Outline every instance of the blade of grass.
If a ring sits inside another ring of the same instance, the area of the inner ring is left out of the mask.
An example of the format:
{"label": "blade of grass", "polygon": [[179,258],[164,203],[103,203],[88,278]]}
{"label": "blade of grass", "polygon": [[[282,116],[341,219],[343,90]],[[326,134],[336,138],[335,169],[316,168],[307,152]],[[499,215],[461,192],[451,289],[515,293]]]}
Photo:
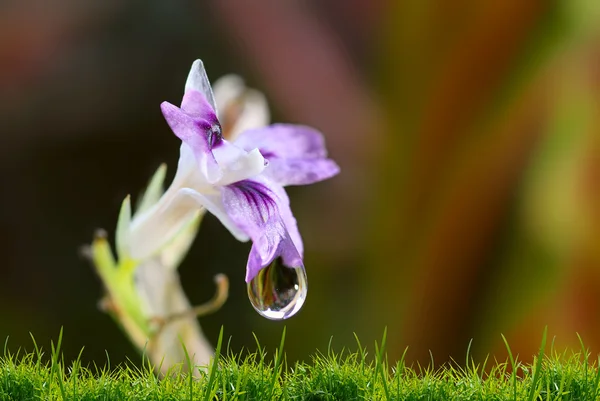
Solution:
{"label": "blade of grass", "polygon": [[[61,362],[59,361],[61,346],[62,346],[63,328],[61,327],[58,338],[56,348],[53,343],[55,342],[51,341],[51,346],[52,356],[51,363],[50,382],[52,382],[53,377],[57,374],[59,388],[61,393],[62,399],[66,401],[66,392],[63,381],[64,377],[64,373],[62,369]],[[51,389],[50,385],[48,389]]]}
{"label": "blade of grass", "polygon": [[375,342],[376,354],[376,365],[375,374],[376,376],[379,369],[381,377],[384,390],[387,400],[390,400],[391,398],[389,391],[387,380],[387,375],[386,368],[384,360],[384,355],[386,343],[387,335],[387,327],[385,327],[384,332],[382,338],[381,345],[380,349]]}
{"label": "blade of grass", "polygon": [[275,365],[273,370],[273,374],[270,385],[271,389],[268,399],[272,401],[275,391],[275,385],[280,374],[281,365],[281,361],[283,357],[283,349],[285,341],[286,331],[286,326],[284,326],[281,339],[279,348],[276,352],[275,359]]}
{"label": "blade of grass", "polygon": [[193,401],[193,377],[194,365],[190,357],[184,342],[180,337],[180,342],[183,350],[186,362],[188,369],[189,394],[189,401]]}
{"label": "blade of grass", "polygon": [[213,384],[215,381],[218,368],[221,349],[223,336],[223,326],[221,326],[217,344],[214,357],[212,363],[210,367],[209,379],[206,388],[205,396],[204,397],[204,401],[208,401],[212,398],[213,392]]}
{"label": "blade of grass", "polygon": [[4,349],[3,354],[6,358],[8,349],[8,344],[9,336],[7,336],[4,343]]}
{"label": "blade of grass", "polygon": [[400,395],[400,379],[404,373],[406,368],[405,365],[405,359],[408,349],[408,345],[404,350],[404,351],[399,361],[397,362],[395,376],[397,394],[396,395],[399,399]]}
{"label": "blade of grass", "polygon": [[29,333],[33,343],[35,351],[36,357],[36,364],[35,366],[37,371],[39,371],[42,357],[42,354],[32,333],[31,332]]}
{"label": "blade of grass", "polygon": [[517,401],[517,382],[516,371],[517,367],[512,352],[508,343],[508,342],[503,334],[501,334],[501,336],[506,347],[508,353],[512,368],[512,373],[511,378],[513,382],[513,397],[514,401]]}
{"label": "blade of grass", "polygon": [[533,401],[534,398],[537,391],[537,382],[539,379],[541,372],[542,362],[544,357],[544,353],[546,344],[548,327],[546,326],[543,333],[542,341],[536,363],[531,386],[528,398],[529,401]]}
{"label": "blade of grass", "polygon": [[600,355],[597,360],[596,369],[597,367],[597,372],[594,384],[594,397],[591,399],[597,399],[599,395],[598,393],[600,382]]}
{"label": "blade of grass", "polygon": [[472,337],[469,341],[467,349],[465,363],[465,367],[468,369],[471,364],[469,360],[470,352],[473,340]]}

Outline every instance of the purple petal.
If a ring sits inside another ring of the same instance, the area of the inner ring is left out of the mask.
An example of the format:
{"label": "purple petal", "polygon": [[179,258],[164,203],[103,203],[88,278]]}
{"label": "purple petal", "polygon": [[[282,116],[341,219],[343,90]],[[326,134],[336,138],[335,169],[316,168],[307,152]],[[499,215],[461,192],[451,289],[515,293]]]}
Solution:
{"label": "purple petal", "polygon": [[275,182],[283,186],[294,185],[307,185],[327,179],[339,173],[340,169],[336,163],[329,159],[283,159],[273,158],[269,160],[269,164],[263,173]]}
{"label": "purple petal", "polygon": [[269,126],[257,129],[250,130],[243,132],[235,142],[239,146],[247,150],[258,148],[265,158],[299,158],[303,159],[314,158],[323,158],[327,156],[324,139],[320,132],[312,128],[300,125],[284,124],[274,124]]}
{"label": "purple petal", "polygon": [[277,257],[281,257],[284,265],[290,267],[302,266],[302,256],[298,249],[302,249],[302,242],[296,224],[289,206],[289,200],[282,187],[272,183],[265,178],[259,177],[254,179],[237,182],[222,188],[223,202],[226,212],[235,224],[252,239],[253,243],[247,264],[246,283],[253,279],[261,269],[267,266]]}
{"label": "purple petal", "polygon": [[262,155],[257,149],[247,152],[222,138],[220,126],[213,114],[216,123],[192,115],[165,101],[161,106],[165,118],[173,131],[192,151],[199,163],[201,171],[210,184],[227,185],[234,182],[243,180],[261,173],[265,168],[265,161]]}
{"label": "purple petal", "polygon": [[292,213],[287,195],[282,187],[278,187],[281,194],[279,198],[285,202],[279,208],[280,216],[300,257],[303,258],[304,250],[302,238],[300,234],[296,220]]}
{"label": "purple petal", "polygon": [[265,171],[265,175],[282,186],[293,185],[306,185],[327,179],[339,173],[339,168],[334,161],[325,158],[327,154],[323,137],[319,132],[311,128],[297,125],[276,124],[264,128],[247,131],[241,134],[235,144],[247,150],[258,148],[265,159],[269,160],[269,165]]}
{"label": "purple petal", "polygon": [[217,122],[217,116],[215,110],[208,102],[203,94],[194,90],[186,91],[182,100],[181,109],[183,111],[187,114],[195,118],[208,121],[214,124]]}
{"label": "purple petal", "polygon": [[215,132],[214,126],[209,121],[189,115],[177,107],[167,102],[163,102],[161,105],[162,112],[168,124],[177,137],[187,144],[193,151],[205,176],[212,182],[217,181],[220,177],[220,172],[219,168],[211,149],[223,140],[219,138],[220,132]]}

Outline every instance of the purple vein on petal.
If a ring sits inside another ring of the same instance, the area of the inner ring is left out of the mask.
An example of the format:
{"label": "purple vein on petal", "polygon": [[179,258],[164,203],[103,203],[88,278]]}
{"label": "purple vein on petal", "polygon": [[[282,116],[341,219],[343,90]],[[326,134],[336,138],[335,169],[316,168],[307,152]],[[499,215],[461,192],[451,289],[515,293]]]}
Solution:
{"label": "purple vein on petal", "polygon": [[255,181],[247,180],[243,180],[231,185],[232,190],[242,195],[248,203],[260,216],[263,222],[267,221],[270,214],[276,212],[277,206],[272,193],[264,184]]}

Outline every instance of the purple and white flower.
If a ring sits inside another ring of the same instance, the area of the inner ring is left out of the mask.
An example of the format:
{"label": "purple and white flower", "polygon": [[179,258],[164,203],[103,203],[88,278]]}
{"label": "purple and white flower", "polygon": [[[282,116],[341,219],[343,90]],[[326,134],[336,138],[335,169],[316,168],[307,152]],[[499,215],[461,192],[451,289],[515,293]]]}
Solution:
{"label": "purple and white flower", "polygon": [[[161,106],[164,117],[176,136],[182,140],[178,169],[173,182],[157,203],[132,220],[128,226],[129,234],[123,244],[132,259],[143,259],[165,246],[180,232],[200,209],[204,208],[216,216],[239,241],[253,241],[247,264],[246,281],[252,280],[259,271],[280,257],[283,265],[292,268],[302,267],[303,244],[284,186],[310,184],[332,177],[340,171],[336,163],[328,159],[323,137],[317,130],[305,126],[285,124],[275,124],[259,128],[244,129],[232,143],[224,138],[212,89],[201,60],[196,60],[193,64],[186,83],[184,96],[180,108],[165,101]],[[256,122],[249,121],[247,125],[256,127]],[[149,232],[155,235],[142,235]]]}

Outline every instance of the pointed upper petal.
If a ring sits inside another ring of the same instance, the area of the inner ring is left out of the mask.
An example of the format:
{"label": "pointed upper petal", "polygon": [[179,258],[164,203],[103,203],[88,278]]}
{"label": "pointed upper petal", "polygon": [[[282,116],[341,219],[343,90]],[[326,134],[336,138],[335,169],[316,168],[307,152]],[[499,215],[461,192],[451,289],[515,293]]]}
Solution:
{"label": "pointed upper petal", "polygon": [[222,188],[223,202],[226,212],[234,223],[252,239],[253,243],[247,265],[246,282],[251,281],[261,269],[267,266],[277,257],[281,257],[284,265],[291,267],[302,266],[302,257],[285,222],[294,223],[292,229],[297,237],[295,241],[301,242],[289,205],[289,201],[284,190],[264,177],[256,177],[255,179],[238,182]]}
{"label": "pointed upper petal", "polygon": [[[216,115],[217,107],[213,93],[203,62],[198,59],[193,62],[185,86],[185,91],[186,95],[190,91],[196,91],[202,94]],[[185,108],[182,102],[182,108]]]}
{"label": "pointed upper petal", "polygon": [[202,93],[194,90],[188,90],[184,95],[182,101],[181,110],[190,116],[200,120],[206,120],[210,124],[215,124],[217,121],[217,114],[213,108]]}

